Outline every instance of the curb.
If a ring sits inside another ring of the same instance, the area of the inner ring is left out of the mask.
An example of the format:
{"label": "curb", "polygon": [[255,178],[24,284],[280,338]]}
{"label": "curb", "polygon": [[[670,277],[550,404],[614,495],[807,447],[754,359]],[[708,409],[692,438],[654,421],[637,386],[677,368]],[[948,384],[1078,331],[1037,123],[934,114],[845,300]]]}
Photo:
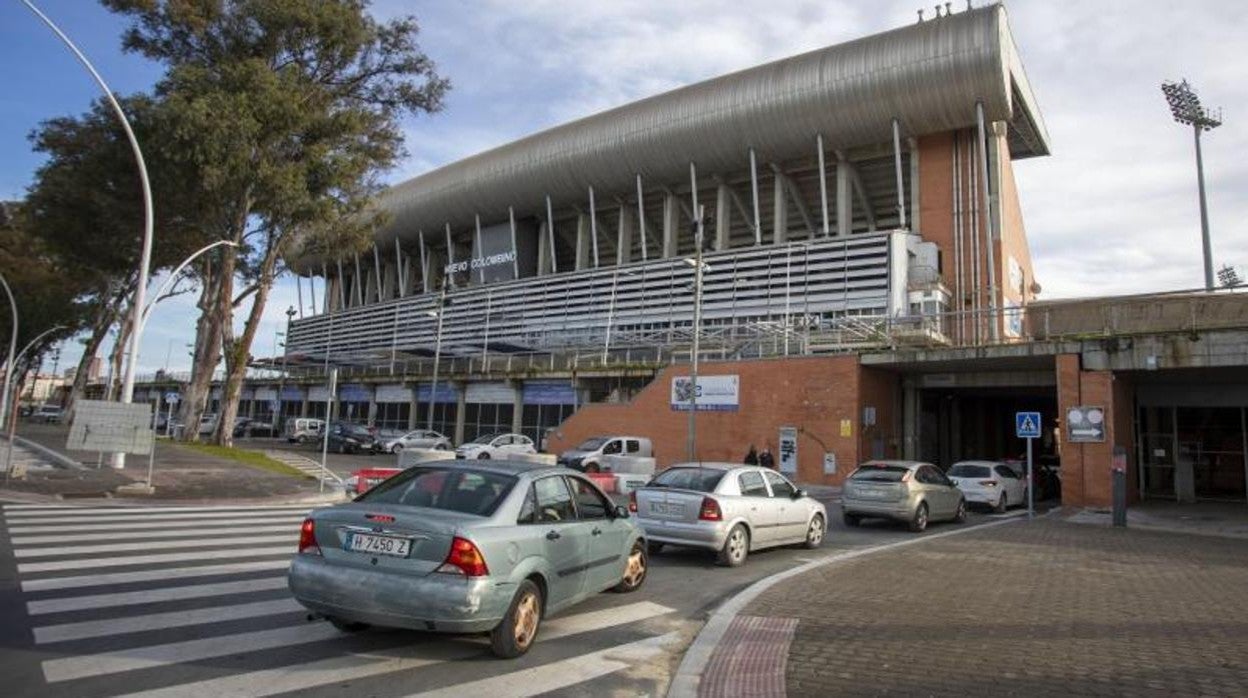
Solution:
{"label": "curb", "polygon": [[4,489],[0,489],[0,499],[21,503],[36,504],[87,506],[124,506],[134,507],[149,506],[155,508],[194,506],[249,507],[263,508],[267,506],[307,504],[311,506],[343,503],[350,501],[342,492],[328,493],[320,495],[263,498],[177,499],[126,498],[118,497],[83,499],[62,499],[55,495],[38,494]]}
{"label": "curb", "polygon": [[764,578],[755,582],[720,605],[707,621],[685,653],[666,693],[667,698],[697,698],[701,678],[715,650],[723,638],[730,625],[744,607],[760,595],[784,580],[827,565],[894,549],[916,545],[929,541],[1002,525],[1027,519],[1024,511],[1022,515],[965,528],[926,535],[909,540],[898,541],[879,546],[837,553]]}

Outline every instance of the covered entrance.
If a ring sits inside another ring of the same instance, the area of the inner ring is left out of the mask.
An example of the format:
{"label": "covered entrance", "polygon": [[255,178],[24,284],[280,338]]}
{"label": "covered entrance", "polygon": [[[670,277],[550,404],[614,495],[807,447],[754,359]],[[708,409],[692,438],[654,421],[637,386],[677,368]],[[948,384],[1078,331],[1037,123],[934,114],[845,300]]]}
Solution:
{"label": "covered entrance", "polygon": [[1208,501],[1248,502],[1248,383],[1235,382],[1231,375],[1222,376],[1220,371],[1183,372],[1185,376],[1152,377],[1146,374],[1136,378],[1136,432],[1138,436],[1140,498],[1183,502]]}

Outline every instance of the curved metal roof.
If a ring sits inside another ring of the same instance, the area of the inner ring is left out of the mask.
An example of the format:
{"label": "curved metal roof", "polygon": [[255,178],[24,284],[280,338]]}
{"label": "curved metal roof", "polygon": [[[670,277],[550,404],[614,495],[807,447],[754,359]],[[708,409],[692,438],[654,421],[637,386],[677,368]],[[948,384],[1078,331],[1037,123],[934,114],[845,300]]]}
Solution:
{"label": "curved metal roof", "polygon": [[509,205],[520,213],[543,215],[544,197],[549,194],[556,205],[584,201],[587,185],[604,194],[634,192],[636,173],[651,183],[687,182],[690,162],[696,163],[699,173],[727,172],[746,168],[749,146],[765,161],[780,161],[808,154],[818,133],[829,150],[891,141],[891,120],[897,117],[904,135],[921,135],[963,128],[976,123],[975,104],[982,101],[987,120],[1012,122],[1010,146],[1015,158],[1048,154],[1048,140],[1008,27],[1005,7],[996,3],[803,54],[694,84],[564,124],[445,166],[396,185],[380,195],[380,205],[391,213],[393,219],[375,235],[378,244],[392,246],[396,236],[413,242],[421,229],[434,234],[448,224],[457,229],[473,226],[475,214],[486,220],[506,220]]}

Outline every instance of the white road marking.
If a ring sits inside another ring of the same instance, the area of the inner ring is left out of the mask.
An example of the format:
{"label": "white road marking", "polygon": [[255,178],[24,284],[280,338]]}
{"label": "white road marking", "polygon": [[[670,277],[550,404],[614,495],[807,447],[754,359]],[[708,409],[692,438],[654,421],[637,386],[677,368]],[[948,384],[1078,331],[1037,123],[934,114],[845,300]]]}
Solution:
{"label": "white road marking", "polygon": [[43,517],[86,516],[109,514],[144,514],[157,515],[173,513],[207,512],[262,513],[268,511],[310,511],[318,506],[307,504],[293,504],[289,505],[270,505],[250,507],[205,506],[197,507],[168,507],[160,506],[138,507],[90,507],[26,505],[7,505],[3,508],[7,519],[22,517],[28,518]]}
{"label": "white road marking", "polygon": [[[349,654],[302,664],[227,676],[130,694],[126,698],[188,698],[194,696],[209,698],[254,698],[308,689],[331,683],[338,683],[418,668],[444,662],[474,658],[481,654],[480,642],[449,641],[411,645],[363,654]],[[536,641],[541,642],[661,615],[674,609],[644,602],[647,608],[642,609],[636,604],[555,619],[543,623]],[[585,616],[593,616],[593,623],[586,622]]]}
{"label": "white road marking", "polygon": [[27,613],[32,616],[53,613],[134,605],[198,598],[202,598],[287,588],[287,579],[282,576],[235,581],[213,584],[179,586],[120,593],[90,595],[31,601],[27,603]]}
{"label": "white road marking", "polygon": [[[168,550],[179,550],[233,546],[236,554],[239,548],[245,549],[249,546],[267,544],[287,543],[291,548],[297,546],[299,531],[292,528],[281,534],[264,536],[250,535],[239,537],[223,537],[215,536],[199,540],[173,540],[50,547],[39,547],[14,550],[13,554],[16,559],[23,559],[69,555],[92,555],[108,553]],[[250,531],[239,531],[239,533],[253,533]]]}
{"label": "white road marking", "polygon": [[128,538],[161,539],[198,538],[245,533],[252,534],[265,533],[298,532],[300,519],[288,524],[273,524],[258,526],[206,529],[197,527],[184,530],[159,530],[121,534],[113,532],[95,533],[78,533],[71,536],[57,535],[11,536],[10,541],[14,547],[37,545],[115,541]]}
{"label": "white road marking", "polygon": [[303,606],[292,598],[243,604],[124,617],[36,627],[32,629],[36,644],[40,644],[180,627],[262,616],[278,615],[302,610]]}
{"label": "white road marking", "polygon": [[24,593],[114,585],[162,580],[180,579],[273,570],[288,570],[290,563],[289,558],[285,559],[210,565],[116,573],[47,578],[21,581],[21,588]]}
{"label": "white road marking", "polygon": [[181,553],[171,553],[109,558],[26,563],[17,564],[19,575],[37,572],[100,568],[197,560],[242,558],[294,553],[296,545],[292,543],[283,546],[263,548],[251,548],[217,551],[204,551]]}
{"label": "white road marking", "polygon": [[[45,523],[50,521],[71,522],[79,525],[89,523],[111,523],[130,522],[137,523],[185,520],[203,520],[210,526],[213,519],[237,518],[241,515],[249,514],[254,517],[265,512],[229,511],[188,513],[166,513],[155,512],[143,514],[103,514],[88,516],[62,517],[5,517],[8,524],[24,524]],[[288,515],[296,513],[289,511],[275,511],[267,513],[275,515]]]}
{"label": "white road marking", "polygon": [[493,698],[523,698],[553,691],[610,674],[662,655],[666,648],[679,642],[679,632],[670,633],[500,675],[410,695],[406,698],[459,698],[463,696],[489,696]]}
{"label": "white road marking", "polygon": [[150,529],[168,530],[177,529],[192,529],[203,533],[218,530],[210,527],[236,525],[287,522],[296,527],[304,520],[304,516],[290,517],[285,514],[262,518],[255,517],[206,521],[142,522],[93,524],[81,523],[43,526],[42,525],[8,526],[9,534],[40,534],[63,533],[70,534],[109,531],[138,531]]}
{"label": "white road marking", "polygon": [[47,682],[52,683],[213,658],[341,638],[343,633],[326,622],[312,624],[304,622],[297,625],[260,631],[121,650],[93,655],[74,656],[44,661],[42,665]]}

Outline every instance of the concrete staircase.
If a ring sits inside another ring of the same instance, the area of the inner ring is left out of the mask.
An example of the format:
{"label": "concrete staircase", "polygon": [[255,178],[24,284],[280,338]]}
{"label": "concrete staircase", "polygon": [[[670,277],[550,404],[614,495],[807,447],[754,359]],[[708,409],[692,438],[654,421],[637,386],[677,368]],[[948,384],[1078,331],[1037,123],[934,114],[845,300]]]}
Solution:
{"label": "concrete staircase", "polygon": [[268,457],[295,469],[314,480],[318,480],[323,477],[326,483],[338,487],[344,487],[344,480],[327,468],[323,470],[319,462],[298,454],[282,450],[267,450],[263,453]]}

